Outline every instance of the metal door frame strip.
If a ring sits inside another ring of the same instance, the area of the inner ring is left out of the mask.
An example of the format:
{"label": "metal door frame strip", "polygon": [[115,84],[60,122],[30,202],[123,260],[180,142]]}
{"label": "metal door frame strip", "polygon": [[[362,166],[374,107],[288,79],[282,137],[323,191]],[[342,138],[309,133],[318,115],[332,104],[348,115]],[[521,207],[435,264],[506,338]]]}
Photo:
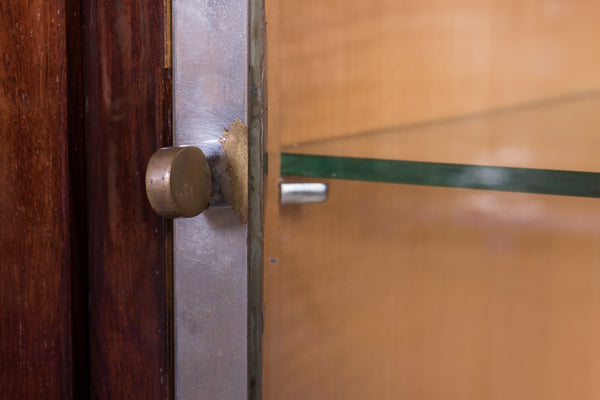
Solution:
{"label": "metal door frame strip", "polygon": [[[247,226],[242,226],[230,206],[211,207],[198,217],[175,220],[174,227],[175,354],[175,391],[177,399],[193,399],[204,398],[243,399],[248,397],[248,277]],[[176,146],[193,145],[200,147],[212,162],[213,174],[224,166],[224,154],[218,141],[225,127],[229,126],[237,119],[246,122],[248,115],[248,12],[249,4],[247,0],[173,0],[174,140]],[[253,261],[260,257],[255,232],[262,230],[260,198],[262,182],[251,179],[250,236],[250,255]],[[262,161],[256,157],[256,149],[261,147],[261,135],[257,136],[257,129],[251,123],[250,134],[251,151],[250,170],[255,171]],[[257,108],[253,101],[250,109],[253,116]],[[249,335],[254,342],[255,331],[254,327]],[[252,89],[250,98],[256,97]]]}

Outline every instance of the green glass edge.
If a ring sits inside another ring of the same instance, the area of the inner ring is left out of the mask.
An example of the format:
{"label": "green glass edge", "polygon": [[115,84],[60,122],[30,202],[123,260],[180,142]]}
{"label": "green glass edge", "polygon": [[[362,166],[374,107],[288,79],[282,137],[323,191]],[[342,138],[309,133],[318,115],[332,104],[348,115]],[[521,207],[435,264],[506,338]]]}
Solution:
{"label": "green glass edge", "polygon": [[418,185],[541,194],[600,198],[600,173],[491,166],[377,159],[281,153],[281,175],[320,178]]}

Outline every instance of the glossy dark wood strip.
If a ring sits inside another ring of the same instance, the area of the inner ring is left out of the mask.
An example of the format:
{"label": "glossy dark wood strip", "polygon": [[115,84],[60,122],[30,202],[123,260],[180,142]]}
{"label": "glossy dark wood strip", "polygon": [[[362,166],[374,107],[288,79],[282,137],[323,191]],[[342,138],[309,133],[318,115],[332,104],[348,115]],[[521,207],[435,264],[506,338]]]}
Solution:
{"label": "glossy dark wood strip", "polygon": [[170,274],[167,261],[166,240],[167,223],[154,214],[145,198],[144,177],[147,161],[156,149],[170,143],[170,71],[164,69],[164,34],[165,24],[163,0],[138,1],[134,0],[87,0],[82,3],[84,26],[85,126],[87,162],[90,306],[91,397],[101,399],[164,399],[172,396],[172,370],[170,360]]}
{"label": "glossy dark wood strip", "polygon": [[68,139],[69,102],[65,5],[62,1],[31,0],[25,1],[3,1],[0,6],[0,214],[0,397],[4,399],[72,399],[70,272],[72,265],[71,224],[76,222],[71,211]]}

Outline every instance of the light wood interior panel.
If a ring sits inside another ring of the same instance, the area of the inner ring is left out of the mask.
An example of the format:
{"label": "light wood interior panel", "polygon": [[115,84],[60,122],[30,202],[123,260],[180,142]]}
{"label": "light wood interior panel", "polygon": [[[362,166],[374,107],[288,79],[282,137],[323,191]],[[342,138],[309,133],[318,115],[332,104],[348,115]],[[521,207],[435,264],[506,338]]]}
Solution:
{"label": "light wood interior panel", "polygon": [[565,197],[341,181],[329,181],[331,196],[326,204],[281,207],[278,227],[279,255],[269,254],[265,274],[271,287],[266,302],[266,399],[503,399],[522,400],[597,399],[600,394],[600,319],[600,208],[598,200]]}
{"label": "light wood interior panel", "polygon": [[[470,119],[455,125],[435,121],[600,90],[600,31],[600,2],[580,0],[409,0],[326,0],[266,0],[268,31],[269,171],[267,189],[265,235],[263,368],[263,397],[267,400],[288,399],[478,399],[600,399],[600,243],[600,200],[330,180],[330,198],[327,203],[284,207],[278,205],[279,155],[283,148],[307,153],[559,169],[600,170],[595,155],[598,121],[595,104],[559,111],[528,110],[490,120]],[[389,129],[387,133],[316,144],[305,143]],[[407,124],[434,124],[407,131]]]}
{"label": "light wood interior panel", "polygon": [[326,137],[339,136],[486,110],[600,88],[600,41],[600,25],[596,22],[600,11],[600,2],[580,0],[402,0],[306,0],[300,1],[266,0],[269,41],[269,71],[277,70],[277,79],[269,79],[269,92],[278,91],[279,113],[272,117],[280,119],[281,144],[292,144]]}

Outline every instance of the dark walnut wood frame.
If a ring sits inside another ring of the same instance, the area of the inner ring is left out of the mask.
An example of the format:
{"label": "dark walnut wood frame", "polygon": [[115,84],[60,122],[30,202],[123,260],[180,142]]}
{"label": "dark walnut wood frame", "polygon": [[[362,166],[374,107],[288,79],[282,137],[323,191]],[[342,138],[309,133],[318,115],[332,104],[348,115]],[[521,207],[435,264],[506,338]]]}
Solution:
{"label": "dark walnut wood frame", "polygon": [[3,59],[0,69],[0,273],[0,397],[10,399],[53,399],[76,398],[123,399],[165,399],[173,397],[172,336],[172,270],[168,239],[169,225],[154,214],[145,197],[144,174],[147,161],[157,148],[171,144],[171,84],[168,0],[143,0],[33,0],[0,3],[0,51]]}

